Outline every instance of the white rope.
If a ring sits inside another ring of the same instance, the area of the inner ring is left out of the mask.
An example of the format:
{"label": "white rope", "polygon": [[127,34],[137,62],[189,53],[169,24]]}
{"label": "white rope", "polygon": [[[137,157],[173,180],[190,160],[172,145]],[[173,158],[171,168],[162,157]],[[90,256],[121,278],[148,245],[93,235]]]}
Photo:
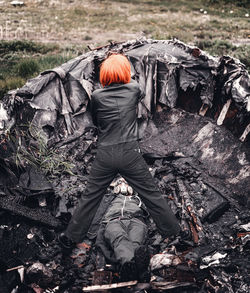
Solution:
{"label": "white rope", "polygon": [[122,205],[121,214],[122,218],[123,217],[123,213],[125,206],[126,200],[126,196],[124,196],[123,207]]}
{"label": "white rope", "polygon": [[137,206],[141,207],[142,203],[142,202],[139,196],[137,195],[135,195],[136,199],[137,197],[139,201],[139,205]]}

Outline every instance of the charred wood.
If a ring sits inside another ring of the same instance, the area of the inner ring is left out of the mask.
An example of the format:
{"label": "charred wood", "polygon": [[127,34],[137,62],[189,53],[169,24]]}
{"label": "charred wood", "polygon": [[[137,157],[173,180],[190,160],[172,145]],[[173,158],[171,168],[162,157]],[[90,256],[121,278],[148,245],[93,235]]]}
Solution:
{"label": "charred wood", "polygon": [[49,211],[42,211],[39,209],[32,209],[15,202],[15,198],[5,197],[0,197],[0,208],[14,214],[25,218],[54,228],[58,228],[61,227],[61,222],[53,216],[51,214]]}

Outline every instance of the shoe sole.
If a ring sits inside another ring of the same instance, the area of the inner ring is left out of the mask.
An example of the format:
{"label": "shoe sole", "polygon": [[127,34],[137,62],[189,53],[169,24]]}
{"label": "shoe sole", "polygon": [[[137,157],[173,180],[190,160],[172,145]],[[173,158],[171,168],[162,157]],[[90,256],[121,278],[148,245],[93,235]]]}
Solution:
{"label": "shoe sole", "polygon": [[137,267],[137,268],[139,272],[143,272],[147,270],[150,262],[150,255],[147,246],[140,246],[136,249],[135,254],[135,260]]}

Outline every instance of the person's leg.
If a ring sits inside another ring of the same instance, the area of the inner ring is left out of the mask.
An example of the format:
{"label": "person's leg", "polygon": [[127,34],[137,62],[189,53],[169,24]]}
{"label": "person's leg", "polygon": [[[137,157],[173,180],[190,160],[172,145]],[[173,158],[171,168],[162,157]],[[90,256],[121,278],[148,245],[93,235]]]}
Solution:
{"label": "person's leg", "polygon": [[144,223],[140,220],[136,218],[132,218],[130,222],[129,230],[128,235],[129,235],[129,239],[132,241],[134,249],[134,260],[137,268],[138,278],[139,282],[149,282],[151,277],[150,271],[149,268],[150,258],[150,254],[147,245],[145,245],[147,241],[147,237],[148,229],[145,223]]}
{"label": "person's leg", "polygon": [[122,265],[125,263],[129,262],[133,259],[134,255],[134,249],[132,244],[128,236],[128,229],[130,222],[130,220],[122,220],[116,219],[118,220],[113,220],[108,223],[105,230],[104,235],[105,240],[107,241],[114,252],[115,259]]}
{"label": "person's leg", "polygon": [[138,144],[134,143],[135,144],[131,143],[124,146],[122,163],[121,161],[119,172],[138,194],[141,198],[145,204],[149,212],[156,224],[159,230],[163,237],[168,237],[172,235],[177,235],[180,231],[180,227],[178,221],[169,206],[166,199],[162,195],[157,187],[145,161],[140,153],[138,149]]}
{"label": "person's leg", "polygon": [[88,179],[88,181],[85,192],[81,198],[77,207],[74,212],[70,222],[65,232],[65,235],[72,240],[77,243],[81,242],[86,235],[97,210],[104,194],[107,188],[114,178],[117,172],[113,169],[112,162],[112,152],[105,149],[106,150],[99,150],[96,158],[93,163]]}
{"label": "person's leg", "polygon": [[140,220],[136,218],[132,218],[130,222],[130,224],[128,228],[128,237],[131,242],[132,242],[134,250],[141,245],[145,244],[147,237],[147,235],[148,229],[145,223],[144,223]]}

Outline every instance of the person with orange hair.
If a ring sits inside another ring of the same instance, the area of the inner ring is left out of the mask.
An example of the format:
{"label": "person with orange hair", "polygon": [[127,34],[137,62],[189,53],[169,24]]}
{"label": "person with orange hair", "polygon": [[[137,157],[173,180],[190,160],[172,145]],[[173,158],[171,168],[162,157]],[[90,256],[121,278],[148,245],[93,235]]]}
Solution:
{"label": "person with orange hair", "polygon": [[73,242],[80,243],[86,235],[100,203],[107,188],[118,173],[125,179],[128,183],[140,196],[157,226],[160,232],[164,238],[179,234],[180,230],[179,224],[175,216],[169,207],[165,198],[160,192],[156,185],[147,165],[142,156],[138,142],[137,107],[140,98],[142,94],[138,83],[131,80],[131,66],[129,61],[126,56],[119,54],[112,54],[102,62],[100,69],[100,82],[103,87],[92,92],[91,105],[93,121],[98,129],[98,135],[97,154],[92,166],[89,176],[85,192],[81,198],[79,204],[74,213],[65,233],[60,236],[60,242],[65,246],[70,246]]}

